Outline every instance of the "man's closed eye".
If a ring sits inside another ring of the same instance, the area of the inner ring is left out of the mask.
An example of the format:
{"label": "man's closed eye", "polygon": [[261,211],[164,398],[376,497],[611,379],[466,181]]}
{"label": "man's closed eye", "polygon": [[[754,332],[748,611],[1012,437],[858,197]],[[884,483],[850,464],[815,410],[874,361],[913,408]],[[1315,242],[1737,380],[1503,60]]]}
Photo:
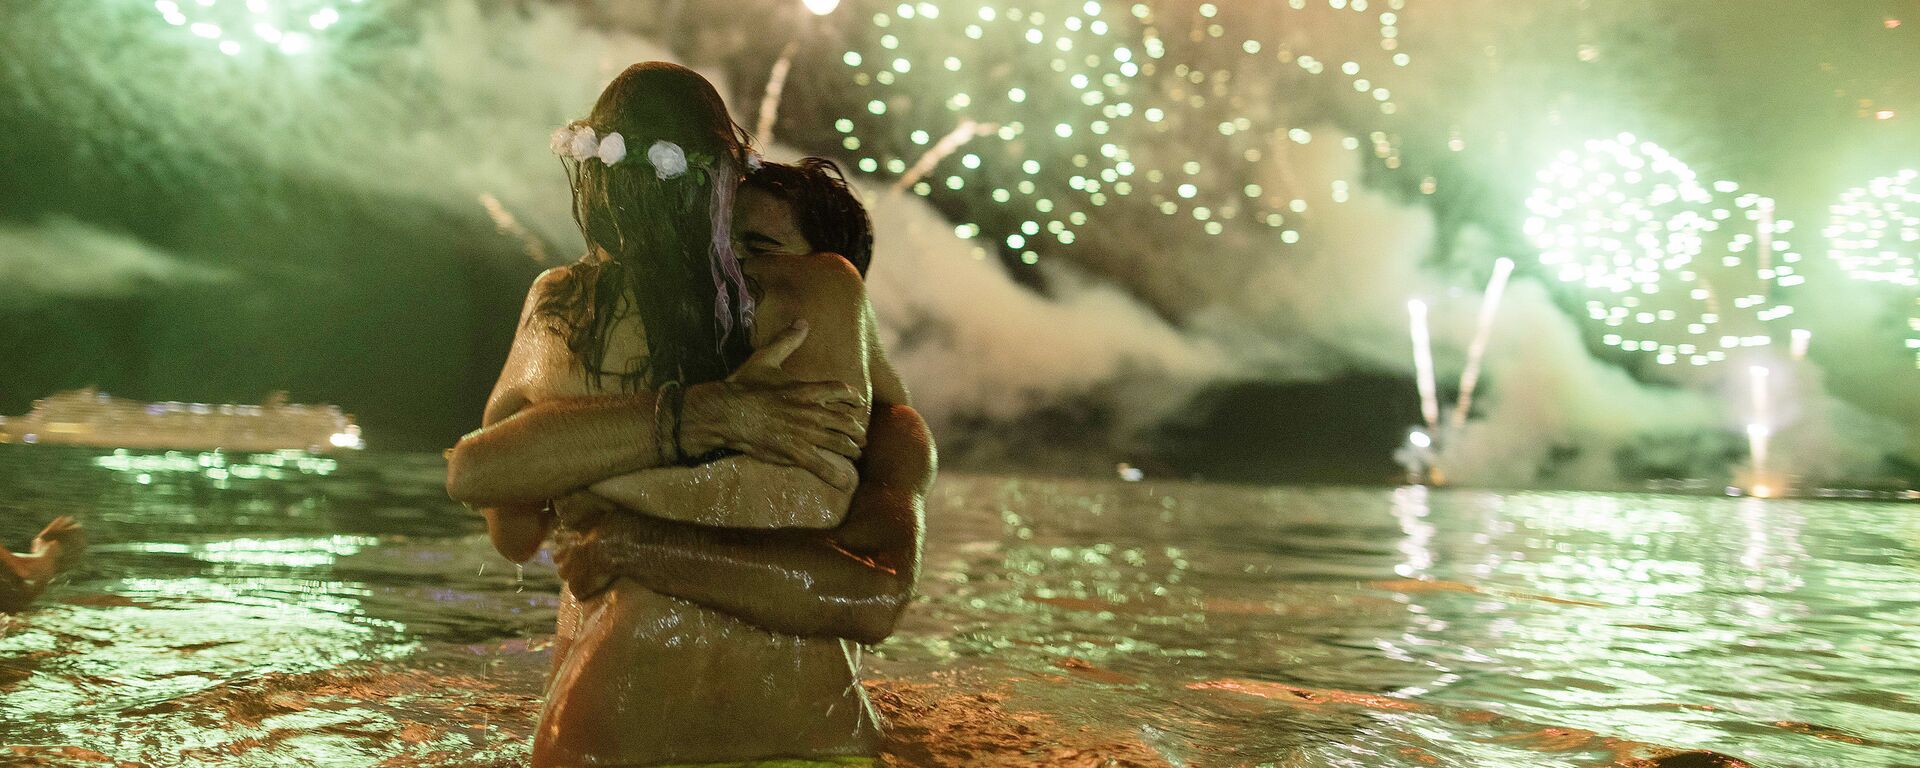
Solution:
{"label": "man's closed eye", "polygon": [[776,239],[756,232],[747,232],[742,236],[741,245],[752,255],[762,256],[781,252],[783,244]]}

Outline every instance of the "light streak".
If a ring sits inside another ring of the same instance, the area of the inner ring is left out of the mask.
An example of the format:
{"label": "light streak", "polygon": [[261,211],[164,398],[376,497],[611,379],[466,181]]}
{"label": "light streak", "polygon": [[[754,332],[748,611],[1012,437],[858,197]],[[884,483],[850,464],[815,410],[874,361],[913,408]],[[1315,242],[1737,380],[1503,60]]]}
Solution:
{"label": "light streak", "polygon": [[1439,428],[1439,408],[1437,400],[1437,390],[1428,321],[1428,306],[1423,300],[1409,300],[1410,330],[1412,339],[1418,391],[1420,396],[1422,415],[1430,434],[1437,433]]}
{"label": "light streak", "polygon": [[1495,318],[1506,286],[1515,265],[1511,259],[1501,257],[1495,263],[1494,272],[1486,289],[1478,318],[1475,336],[1470,345],[1467,360],[1462,373],[1459,395],[1449,423],[1450,429],[1457,430],[1463,426],[1468,416]]}

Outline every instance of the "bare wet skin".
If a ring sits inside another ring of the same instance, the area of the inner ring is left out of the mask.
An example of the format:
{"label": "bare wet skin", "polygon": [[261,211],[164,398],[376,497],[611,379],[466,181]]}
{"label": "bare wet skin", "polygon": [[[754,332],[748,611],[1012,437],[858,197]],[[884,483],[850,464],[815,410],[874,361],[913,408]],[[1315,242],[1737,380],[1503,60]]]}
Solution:
{"label": "bare wet skin", "polygon": [[[947,474],[931,497],[924,592],[895,637],[864,657],[868,693],[888,724],[883,764],[962,766],[1852,766],[1920,763],[1920,517],[1913,506],[1579,494],[1249,488],[1027,480]],[[0,537],[17,546],[50,514],[74,514],[95,533],[93,561],[28,614],[0,622],[0,765],[180,765],[183,751],[198,765],[478,766],[525,764],[546,668],[559,584],[542,563],[519,575],[487,547],[480,522],[442,500],[437,456],[351,455],[335,466],[222,457],[226,480],[214,480],[197,458],[95,461],[103,452],[6,449],[0,467]],[[281,470],[243,480],[235,464]]]}
{"label": "bare wet skin", "polygon": [[[856,648],[835,638],[799,637],[769,632],[706,607],[650,591],[637,580],[621,578],[608,586],[562,597],[553,677],[545,698],[531,762],[538,766],[688,764],[737,761],[765,756],[822,757],[872,754],[878,739],[877,723],[857,681]],[[739,528],[835,527],[847,514],[851,481],[836,490],[805,469],[732,457],[695,467],[660,467],[629,478],[643,491],[636,495],[594,485],[595,492],[654,516]],[[854,424],[865,423],[870,392],[856,274],[830,253],[756,258],[740,266],[763,290],[750,343],[760,349],[803,320],[810,339],[782,361],[782,371],[801,378],[850,382]],[[522,326],[487,410],[514,404],[622,391],[611,375],[586,373],[564,344],[564,337],[537,318]],[[609,360],[640,360],[648,355],[640,314],[627,313],[610,321],[604,353]],[[553,507],[565,530],[549,553],[562,558],[594,524],[581,524],[573,499],[556,499]],[[529,308],[571,279],[556,268],[535,282]],[[830,462],[854,477],[850,457],[830,454]],[[831,295],[848,299],[830,307],[822,299]]]}

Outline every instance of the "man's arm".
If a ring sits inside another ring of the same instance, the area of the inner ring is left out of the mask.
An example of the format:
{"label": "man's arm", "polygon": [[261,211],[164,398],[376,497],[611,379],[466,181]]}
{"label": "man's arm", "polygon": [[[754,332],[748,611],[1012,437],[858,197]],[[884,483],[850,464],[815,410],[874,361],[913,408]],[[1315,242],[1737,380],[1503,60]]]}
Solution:
{"label": "man's arm", "polygon": [[860,464],[861,480],[844,523],[833,529],[752,531],[714,528],[622,513],[615,505],[588,492],[561,500],[566,515],[596,515],[584,540],[564,551],[559,571],[576,595],[593,595],[618,575],[632,578],[651,590],[706,606],[782,634],[842,637],[871,644],[888,637],[911,596],[920,565],[924,498],[937,470],[934,446],[924,421],[908,406],[877,408],[868,431],[869,444]]}
{"label": "man's arm", "polygon": [[[660,468],[613,477],[592,484],[591,490],[638,514],[705,525],[744,528],[832,528],[839,525],[849,511],[853,486],[825,483],[818,476],[795,467],[769,464],[744,455],[690,467]],[[863,401],[872,391],[868,346],[870,314],[859,274],[844,260],[830,253],[765,258],[749,264],[749,272],[765,290],[759,308],[761,320],[776,328],[787,322],[805,321],[812,330],[812,337],[788,358],[784,369],[793,376],[844,382],[864,397],[859,416],[863,424],[869,419]],[[852,461],[817,450],[821,459],[845,470],[849,479],[856,477]]]}
{"label": "man's arm", "polygon": [[913,406],[910,394],[891,361],[878,335],[878,323],[870,301],[863,303],[863,320],[870,378],[872,383],[873,401],[877,404]]}

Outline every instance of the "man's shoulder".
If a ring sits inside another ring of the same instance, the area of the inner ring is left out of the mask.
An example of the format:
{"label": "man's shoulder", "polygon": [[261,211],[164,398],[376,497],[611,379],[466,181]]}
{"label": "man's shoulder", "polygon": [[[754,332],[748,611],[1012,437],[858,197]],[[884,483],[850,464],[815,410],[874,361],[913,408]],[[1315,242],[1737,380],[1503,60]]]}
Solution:
{"label": "man's shoulder", "polygon": [[828,252],[815,252],[810,254],[761,256],[744,261],[748,274],[765,283],[803,288],[803,295],[811,297],[858,297],[864,295],[864,284],[857,270],[841,256]]}

